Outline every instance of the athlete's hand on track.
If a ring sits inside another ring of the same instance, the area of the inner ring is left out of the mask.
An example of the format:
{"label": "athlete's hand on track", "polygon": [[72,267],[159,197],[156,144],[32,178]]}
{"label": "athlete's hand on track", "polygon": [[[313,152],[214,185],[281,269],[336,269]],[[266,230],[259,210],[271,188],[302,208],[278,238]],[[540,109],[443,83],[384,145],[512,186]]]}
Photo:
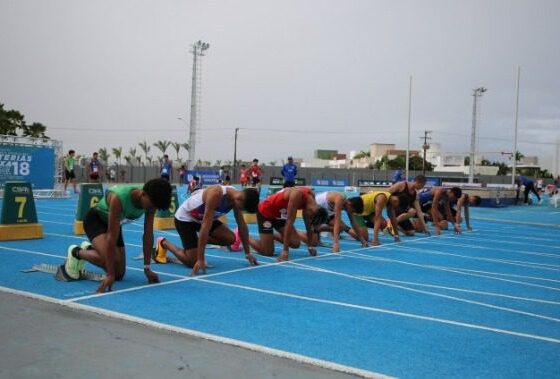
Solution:
{"label": "athlete's hand on track", "polygon": [[310,256],[315,256],[317,255],[317,251],[316,247],[310,247],[312,246],[308,247],[308,251]]}
{"label": "athlete's hand on track", "polygon": [[333,253],[337,253],[340,252],[340,246],[339,242],[335,242],[334,244],[333,242],[332,251]]}
{"label": "athlete's hand on track", "polygon": [[258,265],[257,259],[253,256],[254,255],[250,253],[245,256],[248,261],[249,261],[250,265],[256,266],[257,265]]}
{"label": "athlete's hand on track", "polygon": [[191,274],[191,276],[196,276],[201,269],[202,271],[203,272],[201,273],[206,274],[206,270],[207,266],[205,260],[197,260],[194,266],[193,267]]}
{"label": "athlete's hand on track", "polygon": [[279,256],[278,255],[277,261],[279,262],[288,261],[289,258],[289,254],[287,249],[283,249]]}
{"label": "athlete's hand on track", "polygon": [[114,276],[110,275],[106,275],[99,286],[96,291],[98,293],[103,293],[107,290],[109,292],[110,292],[112,288],[112,284],[114,283]]}
{"label": "athlete's hand on track", "polygon": [[456,234],[461,234],[461,232],[462,232],[459,224],[455,223],[454,226],[454,230]]}
{"label": "athlete's hand on track", "polygon": [[159,283],[159,279],[158,275],[149,269],[145,269],[145,271],[144,272],[150,284]]}

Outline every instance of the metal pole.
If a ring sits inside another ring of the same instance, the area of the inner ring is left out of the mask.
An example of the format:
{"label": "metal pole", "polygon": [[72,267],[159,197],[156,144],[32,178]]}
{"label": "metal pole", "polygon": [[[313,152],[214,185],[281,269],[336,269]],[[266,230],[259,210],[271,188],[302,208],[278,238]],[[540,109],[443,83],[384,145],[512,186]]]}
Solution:
{"label": "metal pole", "polygon": [[408,115],[408,122],[407,143],[406,156],[405,175],[406,181],[408,181],[409,173],[410,141],[411,118],[411,107],[412,85],[412,76],[410,76],[409,81],[409,94]]}
{"label": "metal pole", "polygon": [[236,172],[237,174],[237,141],[239,128],[235,128],[234,141],[234,149],[233,166],[232,183],[235,181],[237,177]]}
{"label": "metal pole", "polygon": [[425,175],[425,171],[426,171],[425,167],[426,159],[426,151],[429,147],[429,145],[427,143],[428,137],[428,133],[429,135],[430,131],[425,131],[423,148],[423,153],[422,170],[422,174]]}
{"label": "metal pole", "polygon": [[470,184],[474,183],[474,174],[475,162],[476,128],[476,115],[477,97],[478,89],[475,89],[473,93],[473,113],[472,118],[471,141],[470,151],[469,174],[469,182]]}
{"label": "metal pole", "polygon": [[513,159],[512,172],[512,185],[514,185],[516,173],[517,163],[517,145],[518,125],[518,121],[519,99],[520,77],[520,66],[518,66],[517,69],[516,92],[515,116],[514,129],[514,142],[512,158]]}
{"label": "metal pole", "polygon": [[197,111],[196,107],[197,101],[197,84],[196,80],[197,76],[197,65],[198,51],[199,47],[194,43],[192,52],[193,54],[193,67],[192,72],[191,95],[190,117],[189,140],[189,147],[188,154],[189,158],[187,164],[188,171],[194,169],[195,161],[196,129]]}

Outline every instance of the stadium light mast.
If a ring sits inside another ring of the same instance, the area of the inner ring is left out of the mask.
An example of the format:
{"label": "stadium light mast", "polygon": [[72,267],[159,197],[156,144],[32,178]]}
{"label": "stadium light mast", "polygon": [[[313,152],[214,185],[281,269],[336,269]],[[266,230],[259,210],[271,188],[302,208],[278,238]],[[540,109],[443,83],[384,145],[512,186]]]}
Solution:
{"label": "stadium light mast", "polygon": [[406,181],[408,181],[409,175],[409,170],[410,148],[410,137],[411,117],[412,95],[412,76],[410,76],[409,81],[409,87],[408,118],[407,141],[407,147],[405,159],[405,175]]}
{"label": "stadium light mast", "polygon": [[193,169],[196,161],[196,131],[197,131],[199,103],[198,94],[200,90],[200,74],[201,57],[205,55],[204,52],[211,46],[207,43],[199,40],[193,44],[191,52],[193,55],[192,82],[191,87],[191,102],[190,117],[189,140],[189,144],[187,168],[191,171]]}
{"label": "stadium light mast", "polygon": [[470,157],[469,161],[470,165],[469,174],[469,182],[470,184],[474,183],[475,156],[476,146],[476,132],[477,110],[477,106],[478,98],[488,90],[484,87],[480,87],[473,90],[473,99],[474,97],[473,106],[473,114],[471,136]]}
{"label": "stadium light mast", "polygon": [[516,88],[516,99],[515,108],[514,131],[514,142],[512,160],[512,181],[511,179],[512,186],[514,186],[517,167],[517,158],[518,154],[517,153],[518,125],[519,103],[519,99],[520,77],[520,66],[517,67]]}

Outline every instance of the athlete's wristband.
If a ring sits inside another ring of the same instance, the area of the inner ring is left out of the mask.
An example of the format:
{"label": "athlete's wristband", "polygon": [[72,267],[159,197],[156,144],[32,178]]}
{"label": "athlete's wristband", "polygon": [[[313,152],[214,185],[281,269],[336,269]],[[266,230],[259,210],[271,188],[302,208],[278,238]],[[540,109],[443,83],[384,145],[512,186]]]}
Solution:
{"label": "athlete's wristband", "polygon": [[145,264],[144,266],[144,270],[150,270],[150,265],[149,264]]}

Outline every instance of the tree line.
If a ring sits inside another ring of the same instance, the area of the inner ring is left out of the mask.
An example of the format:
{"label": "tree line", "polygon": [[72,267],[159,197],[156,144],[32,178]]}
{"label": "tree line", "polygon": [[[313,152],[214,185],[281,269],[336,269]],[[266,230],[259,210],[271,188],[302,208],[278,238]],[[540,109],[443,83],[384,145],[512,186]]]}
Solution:
{"label": "tree line", "polygon": [[0,134],[3,135],[40,138],[50,138],[45,134],[47,127],[39,122],[34,122],[30,124],[27,123],[24,116],[20,111],[12,109],[6,109],[4,104],[0,102]]}

